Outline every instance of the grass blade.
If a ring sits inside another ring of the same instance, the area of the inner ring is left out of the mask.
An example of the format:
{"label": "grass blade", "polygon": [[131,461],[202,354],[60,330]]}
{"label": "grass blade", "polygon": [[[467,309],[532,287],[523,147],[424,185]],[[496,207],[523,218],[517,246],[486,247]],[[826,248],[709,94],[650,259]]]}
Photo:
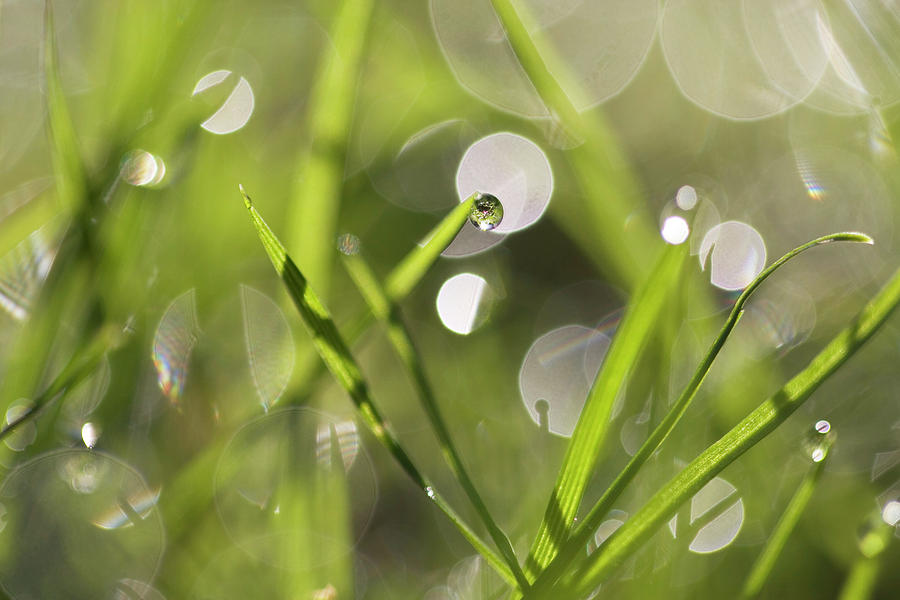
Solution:
{"label": "grass blade", "polygon": [[647,344],[660,314],[674,289],[686,253],[682,247],[670,246],[666,250],[650,277],[633,298],[588,396],[570,442],[538,535],[526,565],[526,572],[533,578],[551,562],[568,536],[585,489],[600,453],[609,427],[610,416],[615,399]]}
{"label": "grass blade", "polygon": [[425,374],[424,368],[419,358],[420,354],[415,347],[396,305],[390,301],[371,269],[360,255],[344,256],[344,265],[374,315],[385,327],[390,341],[412,379],[415,386],[422,406],[437,438],[446,462],[457,479],[486,527],[491,537],[517,579],[520,588],[527,589],[528,583],[508,538],[494,520],[469,475],[450,435],[449,430],[437,404],[436,398]]}
{"label": "grass blade", "polygon": [[[828,448],[823,448],[825,454],[806,474],[775,527],[763,550],[760,554],[753,566],[742,590],[742,598],[755,598],[759,594],[774,568],[777,561],[790,535],[801,517],[813,494],[828,458]],[[831,443],[826,437],[825,444],[830,447]]]}
{"label": "grass blade", "polygon": [[451,242],[468,219],[472,209],[475,198],[474,194],[453,209],[426,237],[426,242],[421,246],[416,247],[400,261],[387,277],[384,287],[386,298],[393,302],[400,301],[408,295]]}
{"label": "grass blade", "polygon": [[313,340],[314,345],[320,356],[337,381],[351,397],[359,412],[363,422],[377,439],[390,453],[404,471],[413,481],[452,521],[462,534],[499,574],[513,586],[517,585],[516,579],[502,559],[493,552],[452,509],[416,467],[397,439],[387,426],[369,396],[368,389],[358,366],[340,335],[327,309],[309,285],[283,246],[253,206],[251,199],[241,187],[243,198],[259,237],[269,258],[283,282]]}
{"label": "grass blade", "polygon": [[[567,73],[567,66],[556,55],[555,50],[540,37],[541,28],[534,23],[523,2],[514,0],[490,0],[505,31],[513,51],[553,118],[573,135],[584,139],[584,143],[570,152],[573,170],[586,201],[583,208],[589,212],[586,219],[581,207],[564,197],[557,198],[552,209],[558,222],[609,275],[611,279],[631,290],[635,290],[643,280],[656,248],[661,245],[639,203],[639,185],[627,168],[617,167],[628,163],[618,151],[619,146],[612,132],[597,110],[580,114],[568,93],[578,93],[578,86],[569,84],[575,79],[569,76],[564,89],[553,73],[562,74]],[[627,219],[628,231],[622,234]]]}
{"label": "grass blade", "polygon": [[841,232],[820,237],[790,251],[761,272],[740,294],[715,340],[695,371],[687,385],[669,411],[591,509],[556,558],[535,583],[532,593],[536,595],[553,584],[563,573],[568,564],[581,551],[621,494],[642,467],[673,430],[687,410],[727,339],[740,319],[748,300],[764,281],[782,266],[796,256],[815,246],[840,241],[872,244],[872,240],[868,235],[851,232]]}
{"label": "grass blade", "polygon": [[890,543],[894,528],[883,522],[880,513],[872,516],[873,525],[860,541],[861,556],[856,560],[840,593],[839,600],[868,600],[871,596],[878,578],[883,554]]}
{"label": "grass blade", "polygon": [[817,388],[855,353],[884,323],[900,302],[900,272],[899,270],[854,319],[849,326],[842,331],[799,373],[783,386],[781,390],[761,404],[731,430],[703,452],[660,490],[592,555],[587,560],[568,582],[573,597],[593,589],[673,515],[681,505],[731,463],[774,430],[808,399]]}
{"label": "grass blade", "polygon": [[309,119],[309,147],[301,154],[298,173],[288,218],[288,240],[309,279],[324,294],[329,288],[329,275],[332,253],[322,249],[332,249],[340,201],[340,190],[344,174],[346,149],[356,93],[355,89],[358,77],[362,53],[374,4],[373,0],[342,0],[331,31],[332,46],[322,58],[311,95]]}
{"label": "grass blade", "polygon": [[87,199],[87,182],[76,134],[61,83],[51,0],[46,0],[45,5],[44,37],[43,57],[47,94],[46,98],[48,111],[51,147],[56,188],[63,209],[74,213]]}
{"label": "grass blade", "polygon": [[81,350],[77,351],[63,369],[51,382],[48,387],[35,397],[29,409],[24,413],[0,429],[0,440],[11,434],[24,423],[34,418],[56,399],[60,393],[72,388],[93,373],[103,358],[109,351],[117,346],[120,334],[115,332],[113,328],[108,327],[103,329],[85,346]]}

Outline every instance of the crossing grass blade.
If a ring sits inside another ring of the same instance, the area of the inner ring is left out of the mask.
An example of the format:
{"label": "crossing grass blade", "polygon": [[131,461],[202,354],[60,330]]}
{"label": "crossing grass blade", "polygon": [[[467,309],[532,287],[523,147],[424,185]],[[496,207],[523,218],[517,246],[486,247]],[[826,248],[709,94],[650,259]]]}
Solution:
{"label": "crossing grass blade", "polygon": [[633,297],[589,394],[571,439],[540,529],[526,564],[526,573],[533,579],[548,565],[568,538],[585,489],[601,452],[609,428],[610,416],[616,397],[625,384],[654,331],[659,316],[674,293],[685,255],[684,247],[670,246],[664,252],[657,265],[640,290]]}
{"label": "crossing grass blade", "polygon": [[900,302],[900,271],[897,271],[882,289],[844,329],[799,373],[784,385],[781,390],[761,404],[732,429],[698,456],[683,470],[658,491],[648,502],[595,552],[578,566],[572,576],[563,579],[564,597],[576,597],[593,589],[601,582],[675,513],[678,508],[726,467],[773,431],[807,400],[820,385],[862,347],[865,343],[885,322]]}
{"label": "crossing grass blade", "polygon": [[595,504],[553,561],[535,581],[532,593],[536,596],[551,586],[563,573],[569,562],[579,554],[627,486],[634,478],[640,469],[666,439],[684,415],[722,348],[739,321],[750,298],[766,279],[793,258],[814,247],[835,242],[848,242],[872,244],[872,239],[864,234],[852,232],[840,232],[816,238],[790,251],[761,272],[743,291],[737,299],[720,331],[683,391],[664,417]]}
{"label": "crossing grass blade", "polygon": [[408,476],[450,519],[461,533],[497,572],[512,586],[517,586],[517,580],[507,565],[463,520],[442,497],[414,464],[395,436],[388,427],[370,397],[368,387],[356,362],[338,331],[329,312],[287,253],[284,247],[256,210],[242,186],[240,191],[264,249],[286,288],[312,338],[313,343],[322,360],[337,381],[349,395],[357,408],[362,421],[375,437],[388,451]]}
{"label": "crossing grass blade", "polygon": [[449,430],[438,406],[434,392],[428,380],[418,352],[400,315],[397,305],[392,303],[371,269],[359,254],[344,256],[344,265],[375,317],[385,327],[389,340],[410,376],[418,393],[419,400],[437,438],[446,462],[463,489],[516,578],[521,589],[526,589],[528,584],[509,539],[496,523],[469,475],[452,439]]}
{"label": "crossing grass blade", "polygon": [[621,156],[615,136],[598,111],[579,112],[569,95],[581,93],[577,85],[571,85],[573,78],[569,77],[564,90],[558,78],[565,78],[567,67],[554,50],[540,35],[541,27],[537,26],[522,0],[490,0],[505,31],[510,45],[525,72],[549,111],[552,119],[584,143],[568,152],[574,174],[585,200],[581,207],[571,197],[558,197],[551,208],[559,224],[571,235],[614,281],[633,291],[644,280],[656,249],[662,245],[639,202],[640,195],[637,181],[627,168],[617,167],[628,162]]}
{"label": "crossing grass blade", "polygon": [[823,458],[814,464],[804,477],[776,525],[765,546],[751,569],[742,590],[742,598],[754,598],[758,596],[775,567],[777,560],[811,499],[828,459],[829,449],[832,442],[826,439]]}
{"label": "crossing grass blade", "polygon": [[346,149],[356,96],[356,85],[374,4],[374,0],[340,0],[331,31],[332,47],[327,49],[319,65],[310,102],[308,147],[301,153],[288,218],[288,241],[308,277],[322,293],[327,293],[332,253],[325,250],[332,248],[341,196],[340,191],[344,176]]}

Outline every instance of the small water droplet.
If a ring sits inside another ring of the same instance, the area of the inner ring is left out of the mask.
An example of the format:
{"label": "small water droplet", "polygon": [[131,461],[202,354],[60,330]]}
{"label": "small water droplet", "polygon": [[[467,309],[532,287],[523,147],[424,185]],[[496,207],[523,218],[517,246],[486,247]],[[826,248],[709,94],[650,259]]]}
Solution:
{"label": "small water droplet", "polygon": [[492,230],[498,226],[502,220],[504,211],[501,203],[499,199],[492,195],[484,193],[477,193],[472,210],[469,216],[470,221],[479,229],[483,231],[488,231]]}
{"label": "small water droplet", "polygon": [[426,494],[430,499],[434,500],[435,498],[435,493],[434,489],[430,486],[427,486],[425,489]]}
{"label": "small water droplet", "polygon": [[830,423],[826,420],[819,420],[807,434],[803,442],[804,452],[812,461],[818,463],[825,459],[834,441],[834,435]]}
{"label": "small water droplet", "polygon": [[341,234],[337,239],[337,248],[342,254],[350,256],[351,255],[355,255],[359,253],[360,245],[360,241],[358,237],[349,233]]}

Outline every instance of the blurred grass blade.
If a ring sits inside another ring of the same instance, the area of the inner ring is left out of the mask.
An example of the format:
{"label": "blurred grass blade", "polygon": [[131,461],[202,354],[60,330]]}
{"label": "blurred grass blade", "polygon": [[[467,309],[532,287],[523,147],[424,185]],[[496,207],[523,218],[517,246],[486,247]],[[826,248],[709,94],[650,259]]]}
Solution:
{"label": "blurred grass blade", "polygon": [[53,379],[46,389],[35,397],[28,410],[6,425],[0,431],[0,440],[10,435],[24,423],[33,419],[45,408],[58,397],[60,393],[71,389],[93,373],[107,353],[117,345],[117,341],[120,336],[112,327],[107,327],[100,330],[96,336],[75,353],[59,374]]}
{"label": "blurred grass blade", "polygon": [[376,438],[389,452],[415,484],[446,514],[473,546],[503,578],[513,586],[518,584],[505,562],[491,550],[452,509],[419,471],[386,424],[370,398],[368,390],[359,368],[338,331],[327,309],[309,285],[283,246],[253,206],[251,199],[241,187],[243,198],[259,237],[269,258],[283,282],[313,340],[313,344],[327,367],[355,404],[364,423]]}
{"label": "blurred grass blade", "polygon": [[594,553],[584,563],[567,583],[573,596],[590,590],[600,583],[674,514],[678,508],[726,467],[774,430],[808,399],[817,388],[852,356],[884,323],[900,302],[900,271],[898,271],[842,332],[837,335],[804,369],[783,386],[781,390],[761,404],[731,430],[708,448],[662,488]]}
{"label": "blurred grass blade", "polygon": [[311,96],[308,120],[309,146],[301,155],[288,216],[288,242],[307,276],[321,293],[328,294],[333,243],[340,204],[340,190],[344,177],[346,149],[356,95],[355,90],[374,0],[340,0],[331,33],[332,46],[327,46],[319,66]]}
{"label": "blurred grass blade", "polygon": [[653,333],[659,316],[669,301],[669,295],[675,289],[684,259],[685,249],[679,246],[668,246],[654,270],[643,286],[633,297],[589,394],[570,441],[556,484],[526,566],[526,572],[533,578],[550,563],[568,537],[584,492],[600,454],[609,428],[610,416],[615,399],[624,385]]}
{"label": "blurred grass blade", "polygon": [[[359,254],[344,256],[344,265],[374,315],[385,327],[390,341],[412,379],[421,403],[439,443],[446,462],[462,487],[500,552],[515,575],[520,587],[526,589],[528,584],[511,544],[493,518],[471,479],[453,442],[419,358],[420,354],[415,347],[396,305],[391,302],[369,266]],[[464,207],[470,203],[471,199],[460,206]],[[413,256],[425,254],[423,250]]]}
{"label": "blurred grass blade", "polygon": [[391,272],[386,279],[384,287],[386,298],[392,302],[396,302],[406,297],[422,278],[463,227],[468,219],[473,206],[475,196],[474,194],[453,209],[426,237],[423,245],[417,246],[404,257]]}
{"label": "blurred grass blade", "polygon": [[878,579],[884,552],[890,544],[894,531],[893,527],[882,521],[880,512],[872,515],[869,530],[865,533],[860,541],[860,548],[861,554],[854,564],[839,596],[839,600],[867,600],[871,597]]}
{"label": "blurred grass blade", "polygon": [[[771,574],[780,555],[790,536],[811,499],[829,456],[828,448],[824,448],[825,453],[822,459],[817,462],[812,466],[804,477],[784,512],[781,516],[766,544],[753,566],[745,582],[742,592],[742,598],[753,598],[757,597]],[[825,442],[829,447],[832,443],[826,440]]]}
{"label": "blurred grass blade", "polygon": [[61,83],[53,17],[52,0],[45,0],[44,41],[43,51],[44,69],[52,158],[57,193],[64,211],[75,213],[87,199],[87,181],[74,127]]}
{"label": "blurred grass blade", "polygon": [[[656,249],[662,244],[641,207],[639,185],[627,166],[628,162],[621,154],[614,135],[597,110],[579,113],[568,93],[580,93],[571,76],[561,83],[553,74],[568,73],[568,67],[558,57],[554,49],[540,35],[541,27],[536,24],[521,0],[491,0],[492,5],[506,33],[508,41],[525,72],[549,111],[551,118],[557,121],[576,138],[583,138],[584,143],[570,151],[570,158],[577,181],[585,200],[583,207],[576,205],[573,197],[558,196],[551,207],[557,222],[613,280],[632,291],[643,281]],[[582,213],[584,207],[588,211],[587,220]]]}
{"label": "blurred grass blade", "polygon": [[750,297],[768,277],[793,258],[809,249],[819,245],[835,242],[873,243],[868,235],[851,232],[843,232],[823,236],[795,248],[764,269],[740,294],[720,331],[684,389],[665,416],[595,504],[549,567],[538,577],[533,590],[535,596],[554,583],[562,574],[569,562],[581,552],[616,501],[641,468],[673,430],[687,410],[716,358],[739,320]]}

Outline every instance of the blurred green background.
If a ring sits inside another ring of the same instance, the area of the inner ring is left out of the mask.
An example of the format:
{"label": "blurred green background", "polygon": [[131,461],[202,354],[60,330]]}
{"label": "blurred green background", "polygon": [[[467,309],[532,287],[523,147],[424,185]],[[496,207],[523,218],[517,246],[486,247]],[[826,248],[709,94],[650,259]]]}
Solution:
{"label": "blurred green background", "polygon": [[[814,236],[847,229],[873,235],[875,247],[828,247],[800,256],[766,283],[720,357],[692,408],[609,519],[622,521],[677,471],[801,368],[897,268],[898,160],[893,140],[900,134],[900,21],[894,2],[792,2],[713,10],[710,2],[529,2],[528,6],[575,82],[562,86],[585,118],[585,131],[564,131],[546,112],[512,55],[487,2],[317,1],[66,0],[52,3],[60,82],[77,138],[77,154],[86,182],[73,205],[62,190],[48,112],[44,3],[33,0],[0,1],[0,366],[7,423],[15,418],[105,324],[128,334],[80,386],[68,390],[0,446],[0,584],[9,598],[426,598],[433,600],[499,597],[500,581],[355,420],[351,403],[318,364],[308,337],[259,244],[237,191],[241,183],[328,304],[340,328],[348,332],[365,305],[338,261],[337,236],[357,235],[361,254],[382,278],[457,203],[456,169],[468,145],[497,131],[517,133],[541,147],[553,172],[553,192],[544,218],[479,254],[441,258],[400,305],[463,457],[487,503],[522,557],[528,553],[568,441],[533,422],[520,391],[520,368],[535,339],[561,326],[578,325],[611,337],[629,296],[664,246],[659,229],[678,210],[676,192],[691,185],[708,212],[687,241],[696,254],[706,228],[732,219],[752,226],[765,242],[769,261]],[[777,431],[721,474],[730,486],[719,512],[742,502],[737,534],[703,529],[689,507],[599,591],[599,598],[732,598],[809,465],[802,442],[814,422],[827,418],[838,437],[824,476],[764,591],[764,598],[834,598],[859,552],[857,539],[872,514],[900,494],[899,332],[896,318]],[[710,269],[692,257],[659,330],[665,344],[636,367],[586,498],[596,499],[684,385],[735,296],[710,284]],[[443,462],[404,370],[377,325],[353,346],[376,401],[415,460],[471,524],[478,522]],[[462,336],[445,328],[434,305],[442,283],[461,272],[483,276],[490,291],[472,307],[478,327]],[[897,539],[885,554],[874,598],[900,594]],[[702,555],[689,547],[704,530],[720,548]],[[193,93],[205,75],[222,71],[222,82]],[[843,17],[856,4],[858,23]]]}

